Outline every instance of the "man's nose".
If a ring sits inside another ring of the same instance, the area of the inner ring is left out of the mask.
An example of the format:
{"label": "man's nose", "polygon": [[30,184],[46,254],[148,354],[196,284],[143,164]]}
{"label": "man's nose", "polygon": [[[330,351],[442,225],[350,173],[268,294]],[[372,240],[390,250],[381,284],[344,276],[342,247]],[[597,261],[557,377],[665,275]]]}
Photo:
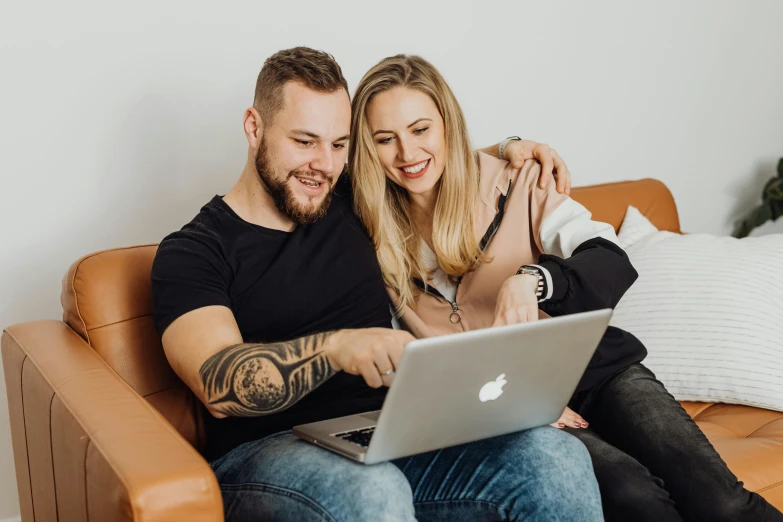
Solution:
{"label": "man's nose", "polygon": [[324,147],[319,147],[314,158],[310,163],[310,168],[315,171],[321,172],[325,175],[329,175],[333,172],[335,163],[331,146]]}

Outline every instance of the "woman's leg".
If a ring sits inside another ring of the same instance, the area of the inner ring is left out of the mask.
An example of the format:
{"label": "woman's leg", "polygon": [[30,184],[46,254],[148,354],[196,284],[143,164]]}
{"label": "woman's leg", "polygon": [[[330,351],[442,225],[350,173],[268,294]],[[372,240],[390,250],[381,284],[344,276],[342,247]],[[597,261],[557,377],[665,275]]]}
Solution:
{"label": "woman's leg", "polygon": [[678,512],[668,492],[664,489],[662,480],[652,475],[649,470],[632,457],[604,441],[592,429],[566,428],[563,430],[577,437],[586,447],[591,457],[601,496],[604,515],[606,522],[622,522],[626,521],[645,522],[682,522],[682,518]]}
{"label": "woman's leg", "polygon": [[652,372],[640,364],[635,364],[609,379],[588,394],[577,410],[590,424],[591,428],[608,443],[628,454],[645,466],[653,475],[662,479],[683,518],[690,521],[726,521],[783,522],[783,515],[757,494],[747,491],[726,465],[697,425],[657,379]]}

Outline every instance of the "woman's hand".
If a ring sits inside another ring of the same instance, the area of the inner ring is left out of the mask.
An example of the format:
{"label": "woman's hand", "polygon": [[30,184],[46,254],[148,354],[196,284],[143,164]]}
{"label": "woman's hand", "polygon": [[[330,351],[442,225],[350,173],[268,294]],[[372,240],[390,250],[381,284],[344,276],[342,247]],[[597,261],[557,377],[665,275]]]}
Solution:
{"label": "woman's hand", "polygon": [[564,161],[552,147],[529,140],[513,140],[508,143],[504,152],[504,159],[508,160],[514,168],[521,168],[527,159],[537,159],[541,165],[541,173],[538,186],[542,189],[546,188],[553,177],[556,181],[556,189],[558,193],[570,195],[571,187],[570,173]]}
{"label": "woman's hand", "polygon": [[538,284],[538,279],[535,275],[523,274],[510,277],[502,285],[497,298],[495,313],[495,320],[492,326],[500,326],[535,321],[539,319],[538,300],[536,295]]}
{"label": "woman's hand", "polygon": [[550,425],[557,428],[571,427],[578,428],[584,428],[588,427],[588,423],[579,415],[568,407],[566,407],[560,418],[555,422]]}

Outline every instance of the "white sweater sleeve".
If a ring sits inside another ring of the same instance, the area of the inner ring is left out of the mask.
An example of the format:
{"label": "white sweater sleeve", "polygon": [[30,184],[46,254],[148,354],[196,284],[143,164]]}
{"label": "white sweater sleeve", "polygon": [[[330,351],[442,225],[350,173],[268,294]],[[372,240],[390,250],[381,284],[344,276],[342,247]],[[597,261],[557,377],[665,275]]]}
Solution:
{"label": "white sweater sleeve", "polygon": [[590,239],[601,237],[615,244],[619,244],[614,228],[608,224],[592,220],[592,215],[584,206],[572,199],[566,199],[552,213],[543,220],[539,231],[541,244],[545,254],[551,254],[565,259],[570,257],[575,249],[581,244]]}
{"label": "white sweater sleeve", "polygon": [[[614,229],[610,224],[592,221],[592,215],[584,206],[572,199],[566,199],[542,222],[539,233],[544,254],[551,254],[565,259],[570,257],[575,249],[584,242],[597,237],[601,237],[619,245]],[[553,279],[549,271],[544,266],[534,265],[541,270],[546,281],[547,292],[538,302],[545,302],[553,296]]]}

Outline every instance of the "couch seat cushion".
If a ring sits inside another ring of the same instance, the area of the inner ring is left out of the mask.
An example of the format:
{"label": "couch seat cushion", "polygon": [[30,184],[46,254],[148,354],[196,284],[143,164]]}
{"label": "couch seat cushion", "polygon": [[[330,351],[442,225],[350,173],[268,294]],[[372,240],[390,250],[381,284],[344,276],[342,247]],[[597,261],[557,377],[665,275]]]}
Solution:
{"label": "couch seat cushion", "polygon": [[783,511],[783,413],[748,406],[706,403],[682,402],[683,407],[694,419],[732,471],[745,484],[746,488],[759,493],[779,509]]}

